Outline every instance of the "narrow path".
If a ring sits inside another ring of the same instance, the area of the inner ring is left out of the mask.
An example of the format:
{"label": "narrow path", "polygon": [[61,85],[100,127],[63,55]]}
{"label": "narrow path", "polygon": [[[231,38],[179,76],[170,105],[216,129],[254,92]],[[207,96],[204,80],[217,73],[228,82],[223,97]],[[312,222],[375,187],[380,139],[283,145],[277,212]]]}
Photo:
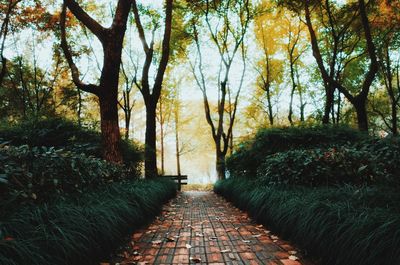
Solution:
{"label": "narrow path", "polygon": [[193,264],[197,263],[206,264],[236,264],[301,265],[311,264],[302,260],[298,251],[288,243],[273,235],[262,226],[254,223],[242,212],[220,197],[211,192],[183,192],[165,206],[161,216],[150,226],[133,234],[130,244],[120,253],[117,261],[121,264]]}

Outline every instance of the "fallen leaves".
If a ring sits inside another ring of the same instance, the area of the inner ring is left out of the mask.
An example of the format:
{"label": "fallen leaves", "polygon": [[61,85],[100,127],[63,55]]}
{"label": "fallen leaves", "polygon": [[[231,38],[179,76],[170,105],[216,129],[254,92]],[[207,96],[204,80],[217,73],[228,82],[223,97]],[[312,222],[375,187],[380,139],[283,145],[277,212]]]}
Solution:
{"label": "fallen leaves", "polygon": [[193,247],[189,244],[186,244],[186,248],[189,249]]}
{"label": "fallen leaves", "polygon": [[288,257],[289,259],[295,261],[299,259],[297,256],[291,255]]}
{"label": "fallen leaves", "polygon": [[175,239],[172,237],[167,237],[166,240],[168,242],[175,242]]}
{"label": "fallen leaves", "polygon": [[201,263],[201,258],[199,257],[190,257],[190,261],[194,263]]}
{"label": "fallen leaves", "polygon": [[161,244],[162,242],[162,240],[155,240],[153,241],[152,242],[153,246],[156,246]]}

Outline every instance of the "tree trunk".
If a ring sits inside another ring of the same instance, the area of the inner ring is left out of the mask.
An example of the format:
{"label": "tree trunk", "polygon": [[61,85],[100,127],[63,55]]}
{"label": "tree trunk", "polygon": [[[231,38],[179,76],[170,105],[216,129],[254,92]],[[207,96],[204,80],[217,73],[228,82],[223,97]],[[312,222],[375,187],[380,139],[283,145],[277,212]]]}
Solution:
{"label": "tree trunk", "polygon": [[392,100],[391,105],[392,126],[391,130],[393,135],[396,136],[398,134],[397,127],[398,127],[397,122],[397,107],[396,102]]}
{"label": "tree trunk", "polygon": [[336,121],[335,123],[339,125],[341,118],[341,103],[342,105],[341,100],[342,102],[341,98],[341,94],[340,91],[338,91],[337,102]]}
{"label": "tree trunk", "polygon": [[292,117],[293,113],[293,103],[294,93],[296,86],[297,85],[293,85],[290,96],[289,110],[288,119],[290,123],[291,126],[295,125],[294,124]]}
{"label": "tree trunk", "polygon": [[77,112],[78,126],[81,127],[82,127],[82,120],[81,116],[82,108],[82,96],[81,92],[82,93],[79,87],[77,88],[78,94],[78,101]]}
{"label": "tree trunk", "polygon": [[356,97],[353,104],[356,110],[357,117],[358,127],[360,131],[368,131],[368,121],[366,105],[366,98],[358,97]]}
{"label": "tree trunk", "polygon": [[158,176],[157,168],[156,147],[156,104],[146,104],[146,122],[145,145],[145,175],[148,179],[148,177],[154,177]]}
{"label": "tree trunk", "polygon": [[130,123],[131,117],[131,112],[130,110],[126,110],[124,111],[125,117],[125,135],[124,133],[125,140],[128,140],[129,138]]}
{"label": "tree trunk", "polygon": [[165,163],[164,159],[165,157],[164,150],[165,152],[164,147],[164,135],[163,126],[161,123],[160,128],[160,137],[161,153],[161,175],[164,175],[165,173]]}
{"label": "tree trunk", "polygon": [[274,118],[272,105],[270,91],[269,89],[265,92],[267,92],[268,111],[268,117],[270,125],[273,126],[274,124]]}
{"label": "tree trunk", "polygon": [[325,88],[326,94],[326,96],[324,110],[324,114],[322,119],[322,123],[325,124],[329,124],[330,122],[330,114],[333,107],[334,99],[334,93],[335,89],[330,85],[326,85],[326,90]]}
{"label": "tree trunk", "polygon": [[99,96],[100,105],[101,125],[102,138],[103,148],[103,156],[105,160],[116,163],[122,164],[123,160],[120,149],[120,134],[118,122],[118,110],[116,102],[117,102],[117,96],[111,97],[109,95],[105,96]]}
{"label": "tree trunk", "polygon": [[163,111],[162,106],[163,108],[162,99],[163,98],[160,98],[159,103],[159,115],[160,133],[160,139],[161,163],[161,175],[163,175],[165,174],[164,155],[164,120]]}
{"label": "tree trunk", "polygon": [[179,115],[178,111],[175,111],[175,142],[176,156],[177,174],[177,175],[181,175],[180,157],[180,153],[179,136],[179,123],[178,125],[179,119]]}
{"label": "tree trunk", "polygon": [[216,157],[216,170],[217,172],[218,180],[224,180],[225,178],[226,165],[225,162],[225,155],[224,153],[219,151],[217,146]]}

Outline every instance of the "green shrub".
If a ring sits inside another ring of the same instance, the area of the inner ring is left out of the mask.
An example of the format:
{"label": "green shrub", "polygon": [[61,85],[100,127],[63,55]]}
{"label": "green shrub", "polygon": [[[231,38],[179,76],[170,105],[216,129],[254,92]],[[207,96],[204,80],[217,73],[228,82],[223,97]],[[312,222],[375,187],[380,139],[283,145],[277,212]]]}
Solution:
{"label": "green shrub", "polygon": [[361,188],[352,186],[311,188],[287,186],[266,186],[259,182],[242,178],[235,178],[216,183],[214,190],[232,202],[240,208],[247,211],[259,222],[263,224],[283,238],[290,240],[305,249],[315,257],[321,259],[321,264],[330,265],[383,265],[400,264],[400,196],[397,189],[379,186]]}
{"label": "green shrub", "polygon": [[38,206],[26,206],[0,223],[0,264],[15,265],[29,264],[38,265],[97,264],[123,243],[127,236],[134,230],[148,222],[160,211],[162,204],[176,194],[176,188],[174,183],[169,181],[157,179],[149,181],[134,180],[111,184],[85,193],[74,198],[58,199],[50,203],[42,204]]}
{"label": "green shrub", "polygon": [[[29,147],[25,145],[20,147],[6,146],[0,147],[0,186],[2,190],[0,197],[1,202],[0,207],[13,204],[5,203],[6,200],[14,200],[14,202],[32,201],[39,202],[48,201],[56,195],[65,195],[73,193],[81,193],[89,189],[99,186],[128,179],[137,177],[136,172],[130,172],[124,167],[109,163],[100,159],[59,149],[44,147]],[[0,209],[2,214],[7,211]]]}
{"label": "green shrub", "polygon": [[[14,146],[27,145],[34,147],[42,146],[60,148],[77,153],[82,153],[100,158],[102,157],[102,153],[101,136],[99,132],[80,127],[74,122],[61,118],[50,118],[39,120],[28,120],[11,126],[4,124],[0,127],[0,140],[5,141]],[[131,141],[121,140],[121,148],[125,164],[138,171],[140,170],[143,152],[141,147]]]}
{"label": "green shrub", "polygon": [[299,149],[268,155],[257,171],[257,177],[263,183],[268,185],[275,184],[281,184],[315,186],[345,184],[343,183],[360,185],[371,184],[376,184],[391,185],[396,187],[400,186],[400,151],[400,140],[397,138],[389,138],[385,139],[376,139],[363,141],[346,147],[327,148]]}
{"label": "green shrub", "polygon": [[380,169],[375,162],[377,158],[372,153],[349,147],[342,147],[340,148],[317,148],[305,150],[294,150],[275,154],[268,156],[259,168],[257,173],[258,177],[263,183],[270,184],[281,184],[314,186],[344,184],[344,183],[353,184],[368,184],[380,182],[384,182],[382,176]]}
{"label": "green shrub", "polygon": [[282,128],[260,129],[252,140],[240,144],[240,148],[231,156],[227,160],[227,168],[234,176],[245,175],[248,177],[255,177],[257,169],[263,162],[268,155],[295,149],[309,149],[319,147],[337,147],[357,142],[366,139],[368,135],[347,127],[329,126],[316,126],[314,127],[294,127]]}

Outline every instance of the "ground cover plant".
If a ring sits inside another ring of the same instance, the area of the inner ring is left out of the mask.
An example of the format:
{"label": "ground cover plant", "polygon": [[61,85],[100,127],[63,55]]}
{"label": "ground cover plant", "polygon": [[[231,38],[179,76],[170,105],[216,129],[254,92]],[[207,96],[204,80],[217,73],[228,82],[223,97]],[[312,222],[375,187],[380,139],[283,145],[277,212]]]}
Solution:
{"label": "ground cover plant", "polygon": [[0,247],[0,264],[53,264],[97,264],[106,255],[118,247],[132,230],[150,221],[160,210],[162,204],[175,195],[176,188],[174,183],[166,180],[154,179],[156,180],[132,180],[115,183],[90,191],[77,197],[60,198],[54,201],[37,205],[27,205],[12,214],[1,220]]}
{"label": "ground cover plant", "polygon": [[[270,149],[260,149],[256,138],[246,152],[259,152],[258,157],[263,158],[254,171],[237,171],[238,167],[246,168],[247,157],[234,157],[236,163],[232,168],[228,166],[228,170],[232,170],[230,179],[216,183],[214,190],[242,209],[248,211],[256,220],[270,228],[281,236],[292,241],[305,249],[322,264],[332,265],[383,264],[400,264],[400,196],[398,191],[400,187],[398,159],[400,158],[400,147],[398,138],[392,137],[381,139],[356,135],[352,139],[359,139],[352,141],[332,140],[332,145],[328,142],[309,146],[299,145],[300,139],[305,134],[301,134],[290,148],[290,139],[283,143],[287,147],[271,154]],[[280,144],[264,142],[263,146],[275,146]],[[285,138],[288,134],[283,132],[284,136],[272,138],[273,140]],[[302,142],[311,142],[312,137]]]}
{"label": "ground cover plant", "polygon": [[282,237],[290,240],[306,250],[322,264],[332,265],[347,264],[351,265],[364,264],[370,265],[379,264],[400,264],[400,207],[400,199],[397,190],[386,188],[356,188],[352,186],[339,188],[335,187],[321,188],[291,188],[279,186],[262,186],[247,179],[239,178],[218,182],[215,186],[215,191],[229,200],[242,209],[247,211],[259,222],[265,225]]}

